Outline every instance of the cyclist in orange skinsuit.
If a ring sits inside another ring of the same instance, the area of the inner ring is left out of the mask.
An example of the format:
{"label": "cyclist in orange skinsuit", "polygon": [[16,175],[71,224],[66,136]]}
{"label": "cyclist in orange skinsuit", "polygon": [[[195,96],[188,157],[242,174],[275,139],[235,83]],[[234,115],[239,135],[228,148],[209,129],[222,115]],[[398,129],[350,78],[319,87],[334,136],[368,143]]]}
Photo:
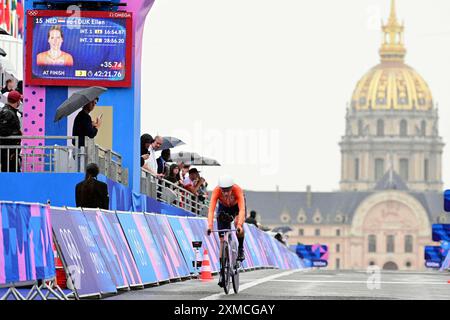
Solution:
{"label": "cyclist in orange skinsuit", "polygon": [[[207,233],[210,234],[213,227],[214,214],[217,202],[219,202],[217,218],[218,228],[220,230],[231,228],[231,221],[226,219],[227,214],[234,219],[239,244],[238,249],[238,255],[237,259],[241,261],[245,259],[243,246],[244,240],[244,231],[243,226],[245,219],[246,208],[245,205],[245,199],[243,190],[236,184],[234,184],[233,179],[229,176],[222,176],[219,180],[219,185],[214,189],[211,198],[208,215],[208,228]],[[222,257],[222,245],[224,232],[219,232],[221,244],[220,252]]]}

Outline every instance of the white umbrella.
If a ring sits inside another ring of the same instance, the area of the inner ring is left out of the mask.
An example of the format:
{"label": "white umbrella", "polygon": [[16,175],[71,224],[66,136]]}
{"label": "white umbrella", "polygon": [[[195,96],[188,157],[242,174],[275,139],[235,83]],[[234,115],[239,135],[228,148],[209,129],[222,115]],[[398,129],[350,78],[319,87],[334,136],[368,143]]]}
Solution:
{"label": "white umbrella", "polygon": [[18,80],[16,74],[17,76],[17,72],[15,68],[8,59],[2,56],[0,56],[0,71],[3,72],[7,73],[14,77],[17,81]]}

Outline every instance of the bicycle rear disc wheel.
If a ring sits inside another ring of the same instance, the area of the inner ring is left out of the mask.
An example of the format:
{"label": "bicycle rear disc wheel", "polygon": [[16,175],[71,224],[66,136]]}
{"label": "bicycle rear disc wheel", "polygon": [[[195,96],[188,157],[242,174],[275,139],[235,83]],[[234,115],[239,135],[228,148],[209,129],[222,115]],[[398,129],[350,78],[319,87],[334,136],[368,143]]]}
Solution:
{"label": "bicycle rear disc wheel", "polygon": [[222,264],[222,271],[223,287],[225,294],[229,294],[230,284],[230,272],[231,274],[230,265],[229,252],[228,245],[224,243],[223,251]]}
{"label": "bicycle rear disc wheel", "polygon": [[239,291],[239,272],[240,266],[239,268],[239,263],[237,260],[233,268],[232,273],[233,271],[232,281],[233,285],[233,289],[236,295]]}

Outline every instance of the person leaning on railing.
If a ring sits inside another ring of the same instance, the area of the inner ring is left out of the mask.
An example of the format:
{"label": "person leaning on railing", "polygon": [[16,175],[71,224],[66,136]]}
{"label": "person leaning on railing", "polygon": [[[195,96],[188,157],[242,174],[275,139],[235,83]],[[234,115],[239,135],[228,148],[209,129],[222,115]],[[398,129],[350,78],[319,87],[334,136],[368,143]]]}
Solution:
{"label": "person leaning on railing", "polygon": [[189,175],[184,179],[183,184],[184,188],[196,196],[198,196],[198,191],[205,179],[201,178],[200,177],[199,172],[196,168],[193,168],[189,169]]}
{"label": "person leaning on railing", "polygon": [[199,171],[195,168],[191,168],[190,170],[189,168],[188,176],[184,179],[183,183],[183,187],[192,194],[188,199],[192,201],[194,209],[193,207],[192,211],[195,213],[198,213],[196,207],[196,203],[199,199],[198,198],[199,194],[199,190],[205,181],[204,179],[200,177]]}
{"label": "person leaning on railing", "polygon": [[183,182],[180,178],[179,172],[180,170],[178,165],[176,164],[172,164],[170,167],[168,172],[164,179],[178,186],[183,186]]}
{"label": "person leaning on railing", "polygon": [[140,161],[140,166],[143,167],[147,159],[148,161],[149,157],[149,148],[153,140],[153,137],[149,134],[145,133],[147,134],[143,134],[140,139],[141,141]]}
{"label": "person leaning on railing", "polygon": [[[20,121],[18,115],[18,110],[22,96],[18,91],[11,91],[8,95],[7,102],[0,112],[0,136],[4,137],[13,136],[22,136]],[[12,149],[0,149],[1,167],[1,172],[20,172],[20,148],[16,148]],[[21,142],[21,139],[0,139],[0,146],[20,146]]]}
{"label": "person leaning on railing", "polygon": [[155,153],[163,143],[163,140],[161,136],[156,136],[151,143],[148,149],[148,155],[149,155],[143,166],[143,168],[150,172],[153,175],[160,179],[164,177],[164,175],[159,173],[158,172],[158,167],[156,159],[156,155]]}

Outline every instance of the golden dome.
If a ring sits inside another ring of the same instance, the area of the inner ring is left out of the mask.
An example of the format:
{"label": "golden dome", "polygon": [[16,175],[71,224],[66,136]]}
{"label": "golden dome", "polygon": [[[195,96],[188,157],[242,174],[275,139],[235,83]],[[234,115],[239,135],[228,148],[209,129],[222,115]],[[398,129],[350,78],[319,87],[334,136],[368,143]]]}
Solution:
{"label": "golden dome", "polygon": [[354,109],[359,110],[387,110],[391,109],[398,110],[429,110],[433,108],[433,102],[431,92],[427,84],[421,76],[412,68],[404,63],[404,58],[406,54],[406,50],[403,43],[403,36],[404,26],[399,24],[397,20],[395,8],[395,0],[392,0],[391,7],[391,13],[387,24],[382,27],[384,39],[380,49],[381,63],[373,68],[367,73],[363,77],[358,83],[354,91],[351,102]]}

